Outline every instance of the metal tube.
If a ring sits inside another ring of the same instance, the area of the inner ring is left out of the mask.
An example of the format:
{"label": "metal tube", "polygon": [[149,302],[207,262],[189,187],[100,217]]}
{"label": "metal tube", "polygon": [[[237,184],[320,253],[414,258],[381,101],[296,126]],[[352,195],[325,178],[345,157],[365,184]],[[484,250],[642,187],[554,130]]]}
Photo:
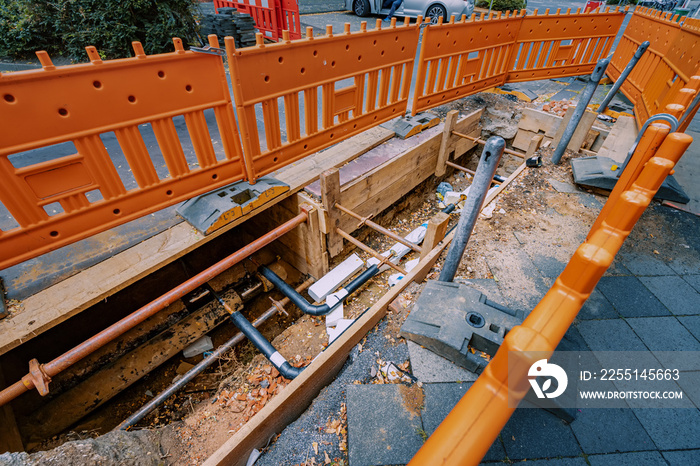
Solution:
{"label": "metal tube", "polygon": [[[139,422],[147,416],[152,411],[163,403],[167,399],[178,391],[198,375],[215,362],[226,352],[245,338],[243,333],[239,332],[188,371],[177,381],[156,396],[112,430],[125,430]],[[252,322],[252,325],[257,328],[270,318],[281,311],[276,305],[273,305],[260,316]],[[309,279],[296,288],[296,291],[300,292],[309,287],[315,280]],[[283,306],[289,303],[289,299],[285,297],[279,302]]]}
{"label": "metal tube", "polygon": [[606,110],[611,101],[631,72],[637,64],[644,53],[650,45],[650,41],[645,41],[639,45],[632,58],[623,71],[601,103],[597,111],[600,115]]}
{"label": "metal tube", "polygon": [[364,224],[382,234],[408,247],[417,252],[421,253],[421,247],[394,233],[369,219],[369,218],[360,216],[360,215],[336,203],[335,207],[347,214],[359,220]]}
{"label": "metal tube", "polygon": [[559,163],[587,107],[609,63],[609,58],[605,58],[598,61],[593,72],[590,76],[589,80],[584,90],[581,95],[573,114],[566,127],[559,143],[556,148],[551,160],[555,164]]}
{"label": "metal tube", "polygon": [[[467,139],[477,143],[481,145],[485,145],[487,141],[482,140],[482,139],[464,134],[456,131],[452,131],[453,135]],[[516,156],[521,158],[525,158],[527,156],[524,154],[510,149],[504,148],[504,153]]]}
{"label": "metal tube", "polygon": [[478,167],[457,226],[457,232],[451,244],[440,275],[438,280],[444,282],[452,282],[462,258],[465,249],[481,209],[488,190],[505,148],[505,142],[503,138],[495,136],[486,141]]}
{"label": "metal tube", "polygon": [[[446,161],[446,165],[447,165],[458,170],[463,171],[472,175],[475,175],[475,171],[473,171],[455,163],[448,161]],[[506,178],[499,175],[494,175],[494,177],[491,182],[492,183],[500,183],[504,182]]]}
{"label": "metal tube", "polygon": [[[73,364],[111,341],[193,290],[293,229],[307,220],[307,214],[303,212],[227,257],[213,265],[146,305],[48,363],[40,367],[48,380]],[[32,373],[26,375],[18,382],[0,392],[0,407],[35,386]]]}
{"label": "metal tube", "polygon": [[407,273],[403,268],[394,263],[390,262],[391,256],[383,256],[376,251],[355,238],[346,232],[336,227],[336,232],[342,237],[357,247],[368,253],[380,261],[380,264],[385,264],[390,267],[403,274],[406,275]]}

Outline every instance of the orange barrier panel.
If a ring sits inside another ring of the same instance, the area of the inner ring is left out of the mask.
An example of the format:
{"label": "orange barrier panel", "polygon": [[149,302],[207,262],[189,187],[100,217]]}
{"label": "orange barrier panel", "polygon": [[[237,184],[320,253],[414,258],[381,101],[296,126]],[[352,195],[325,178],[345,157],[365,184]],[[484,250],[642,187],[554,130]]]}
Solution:
{"label": "orange barrier panel", "polygon": [[547,9],[544,15],[537,15],[537,9],[532,16],[527,16],[523,19],[516,42],[516,48],[511,57],[506,82],[516,82],[590,74],[598,61],[608,55],[615,37],[624,19],[624,13],[617,8],[612,12],[608,8],[603,12],[598,12],[570,14],[570,9],[564,15],[558,10],[552,16]]}
{"label": "orange barrier panel", "polygon": [[[391,26],[382,30],[380,19],[375,30],[367,31],[364,21],[360,32],[350,33],[350,24],[345,24],[345,33],[334,35],[329,25],[326,36],[314,38],[310,30],[306,40],[265,45],[258,34],[258,46],[236,50],[232,38],[227,38],[226,45],[239,124],[245,153],[253,165],[248,179],[253,180],[308,155],[405,113],[420,25],[397,27],[393,18]],[[256,119],[256,111],[262,115],[263,125],[259,128]]]}
{"label": "orange barrier panel", "polygon": [[[45,52],[37,53],[44,69],[0,74],[0,200],[20,226],[0,233],[0,269],[7,267],[200,194],[244,178],[244,165],[222,58],[216,55],[184,51],[181,39],[174,39],[176,52],[147,57],[140,43],[133,43],[136,58],[102,61],[95,47],[86,48],[92,63],[55,67]],[[73,144],[68,155],[51,154],[52,160],[38,162],[24,151],[55,146],[67,142]],[[212,108],[220,135],[219,151],[215,151],[203,112]],[[173,119],[183,115],[190,141],[185,152]],[[149,125],[162,155],[150,154],[142,135]],[[109,153],[101,137],[116,138],[121,154]],[[128,169],[133,177],[132,186],[121,179]],[[123,154],[122,170],[111,159],[119,160]],[[218,46],[215,36],[210,36],[211,46]]]}
{"label": "orange barrier panel", "polygon": [[430,25],[423,34],[412,110],[413,114],[489,88],[507,83],[579,75],[590,73],[599,59],[607,55],[624,18],[624,13],[616,9],[613,13],[608,10],[604,12],[574,13],[561,14],[560,10],[550,15],[548,10],[542,15],[526,16],[525,12],[500,14],[494,18],[491,14],[487,19],[476,20],[474,15],[467,23],[464,18],[458,23]]}
{"label": "orange barrier panel", "polygon": [[474,93],[505,83],[507,67],[525,11],[523,11],[496,15],[495,19],[476,20],[474,14],[468,23],[464,16],[459,23],[454,23],[452,17],[449,24],[430,25],[424,31],[421,46],[412,110],[413,114]]}
{"label": "orange barrier panel", "polygon": [[552,287],[520,326],[515,327],[504,337],[504,342],[478,379],[413,458],[408,465],[477,465],[488,450],[514,411],[513,402],[520,402],[530,388],[527,381],[528,369],[539,359],[551,355],[627,237],[660,186],[692,141],[691,137],[682,133],[673,133],[666,137],[656,156],[650,159],[637,179],[619,198],[602,220],[601,225],[578,249]]}
{"label": "orange barrier panel", "polygon": [[222,7],[232,7],[237,9],[241,13],[248,14],[254,19],[257,29],[267,38],[277,42],[282,36],[282,31],[285,30],[289,31],[291,39],[301,39],[301,28],[298,4],[297,0],[269,0],[268,5],[272,2],[271,6],[262,6],[248,0],[233,1],[225,0],[214,0],[214,5],[217,10]]}
{"label": "orange barrier panel", "polygon": [[680,27],[677,22],[668,20],[669,15],[653,9],[637,7],[634,12],[614,53],[606,73],[612,80],[617,80],[641,43],[648,40],[651,44],[621,87],[623,94],[640,108],[635,109],[637,114],[637,121],[640,125],[650,117],[650,111],[642,107],[641,94],[652,78],[659,64],[671,48]]}

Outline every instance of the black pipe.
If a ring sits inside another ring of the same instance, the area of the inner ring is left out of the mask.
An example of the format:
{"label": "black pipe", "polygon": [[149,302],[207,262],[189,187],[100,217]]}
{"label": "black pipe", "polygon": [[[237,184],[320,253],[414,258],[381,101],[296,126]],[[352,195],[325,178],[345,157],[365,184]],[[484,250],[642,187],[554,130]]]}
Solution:
{"label": "black pipe", "polygon": [[231,320],[234,324],[255,346],[270,361],[285,378],[289,379],[293,379],[301,373],[302,369],[292,366],[274,347],[240,312],[236,311],[231,314]]}
{"label": "black pipe", "polygon": [[[317,316],[321,316],[329,314],[335,307],[335,305],[331,306],[327,304],[314,305],[309,303],[306,299],[271,270],[265,266],[261,266],[260,271],[263,276],[271,282],[303,312],[310,315]],[[342,300],[350,294],[359,289],[362,285],[379,272],[378,265],[372,265],[361,274],[350,282],[341,290],[347,293],[339,299]]]}

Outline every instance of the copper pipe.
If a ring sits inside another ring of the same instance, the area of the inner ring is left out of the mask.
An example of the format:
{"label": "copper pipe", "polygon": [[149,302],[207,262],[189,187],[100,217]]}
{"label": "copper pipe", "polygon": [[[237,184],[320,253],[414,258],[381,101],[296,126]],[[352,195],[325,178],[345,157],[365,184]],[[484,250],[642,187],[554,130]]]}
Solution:
{"label": "copper pipe", "polygon": [[[475,175],[475,171],[473,171],[450,161],[445,161],[446,165],[461,171],[468,173],[472,175]],[[494,178],[491,181],[492,184],[500,183],[502,181],[499,181]]]}
{"label": "copper pipe", "polygon": [[[479,138],[467,135],[456,131],[452,131],[452,134],[472,141],[481,145],[487,144],[485,143],[487,142]],[[504,151],[505,153],[516,156],[521,158],[525,158],[526,156],[525,154],[509,149],[505,148]]]}
{"label": "copper pipe", "polygon": [[335,207],[347,214],[361,221],[361,225],[364,224],[378,232],[402,244],[419,253],[422,252],[422,248],[391,231],[372,221],[367,217],[363,217],[356,213],[336,203]]}
{"label": "copper pipe", "polygon": [[383,256],[373,249],[358,240],[339,228],[336,228],[336,231],[339,235],[347,240],[364,251],[367,252],[380,261],[381,264],[385,264],[399,272],[404,275],[409,274],[406,270],[390,261],[391,256],[387,257]]}
{"label": "copper pipe", "polygon": [[190,292],[290,231],[299,225],[307,221],[308,215],[303,212],[208,268],[146,305],[70,350],[46,364],[38,366],[43,376],[43,381],[37,378],[36,370],[26,375],[19,381],[0,392],[0,407],[25,392],[39,385],[48,385],[51,377],[56,375],[84,357],[108,343]]}

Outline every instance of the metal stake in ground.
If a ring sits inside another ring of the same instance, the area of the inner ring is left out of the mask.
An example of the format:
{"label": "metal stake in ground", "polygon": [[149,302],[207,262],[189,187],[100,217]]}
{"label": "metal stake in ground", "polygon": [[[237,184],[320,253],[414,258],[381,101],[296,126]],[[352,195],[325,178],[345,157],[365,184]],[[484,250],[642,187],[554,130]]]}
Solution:
{"label": "metal stake in ground", "polygon": [[619,77],[601,103],[598,109],[598,113],[601,114],[606,110],[611,101],[631,72],[637,64],[644,53],[650,45],[650,41],[645,41],[641,44],[640,44],[632,58],[620,75]]}
{"label": "metal stake in ground", "polygon": [[571,118],[568,123],[560,141],[556,148],[551,160],[555,164],[559,163],[592,97],[609,63],[609,58],[605,58],[598,61],[594,70],[590,77],[585,89],[582,93],[578,103]]}
{"label": "metal stake in ground", "polygon": [[482,207],[485,197],[493,179],[505,147],[505,142],[503,138],[495,136],[488,139],[484,147],[477,170],[457,226],[457,233],[450,246],[439,280],[445,282],[452,282],[456,273],[472,231]]}

